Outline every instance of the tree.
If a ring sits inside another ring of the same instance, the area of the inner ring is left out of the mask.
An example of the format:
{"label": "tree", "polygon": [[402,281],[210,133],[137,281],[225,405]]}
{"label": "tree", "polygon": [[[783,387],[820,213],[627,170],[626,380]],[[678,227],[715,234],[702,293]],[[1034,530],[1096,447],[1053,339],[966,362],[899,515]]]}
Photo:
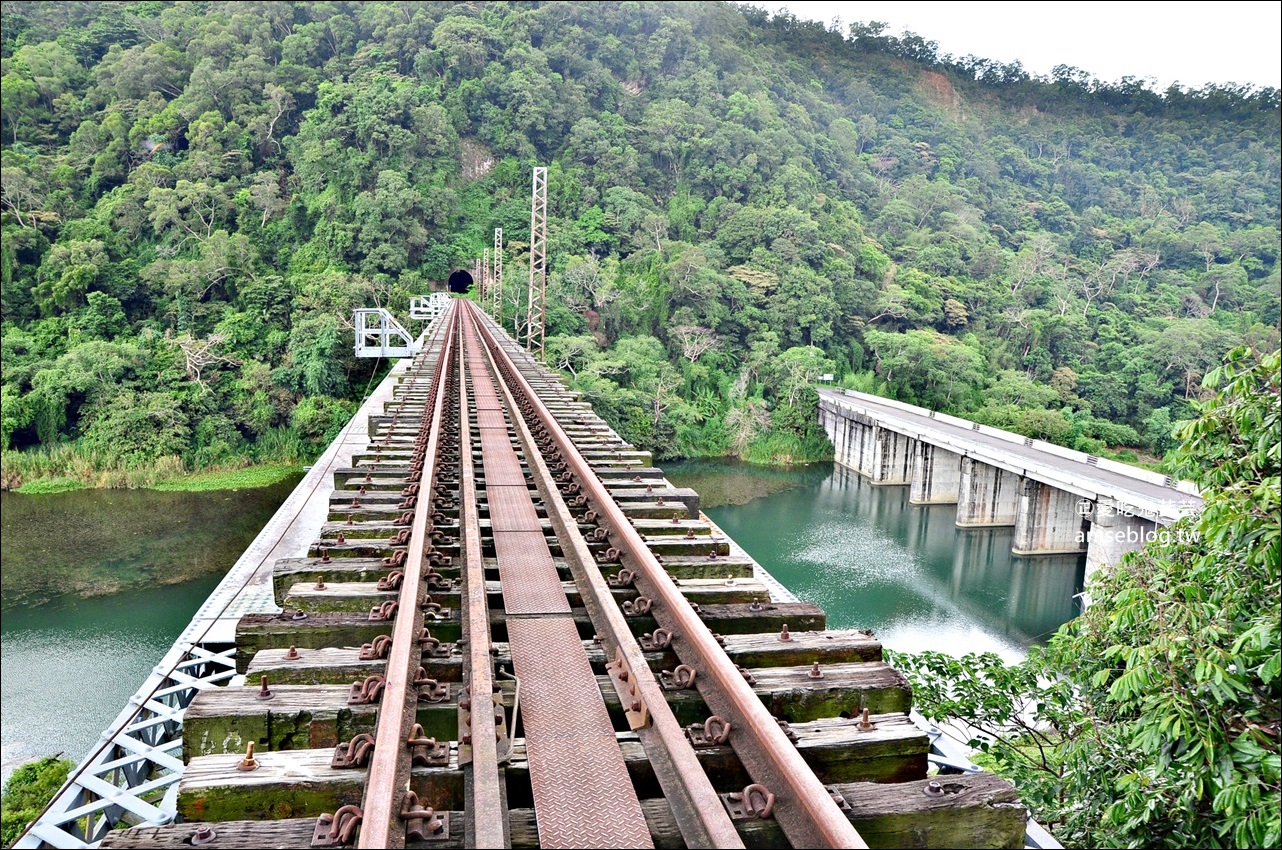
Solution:
{"label": "tree", "polygon": [[707,352],[718,349],[721,345],[721,341],[714,332],[706,328],[693,325],[678,325],[671,329],[670,334],[679,343],[682,357],[691,363],[695,363]]}
{"label": "tree", "polygon": [[781,383],[779,390],[780,395],[788,406],[793,407],[803,392],[809,389],[820,376],[833,368],[833,362],[824,355],[822,350],[814,346],[800,346],[787,349],[779,356],[778,367]]}
{"label": "tree", "polygon": [[39,209],[44,202],[45,194],[39,183],[21,168],[6,166],[0,169],[0,201],[5,209],[11,211],[19,225],[23,227],[29,226],[30,218],[23,220],[24,211],[30,212]]}
{"label": "tree", "polygon": [[1270,847],[1282,842],[1282,626],[1278,619],[1282,455],[1278,437],[1282,422],[1282,352],[1263,355],[1240,347],[1205,379],[1217,392],[1178,433],[1177,465],[1203,488],[1202,516],[1180,521],[1143,549],[1103,568],[1087,589],[1092,602],[1079,618],[1063,627],[1046,648],[1033,648],[1024,663],[1009,668],[993,655],[952,658],[936,652],[895,658],[914,683],[915,706],[930,718],[957,718],[976,730],[969,743],[980,748],[995,770],[1014,780],[1030,809],[1069,847]]}

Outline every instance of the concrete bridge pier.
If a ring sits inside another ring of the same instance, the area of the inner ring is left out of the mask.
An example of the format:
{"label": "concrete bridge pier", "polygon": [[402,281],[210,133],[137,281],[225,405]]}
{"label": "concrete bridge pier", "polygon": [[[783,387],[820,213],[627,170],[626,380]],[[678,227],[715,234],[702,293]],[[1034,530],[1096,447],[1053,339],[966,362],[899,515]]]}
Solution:
{"label": "concrete bridge pier", "polygon": [[1100,499],[1094,506],[1090,517],[1091,521],[1087,536],[1086,573],[1087,580],[1099,568],[1107,564],[1116,563],[1128,552],[1137,550],[1154,538],[1157,532],[1157,524],[1152,520],[1123,511],[1115,500]]}
{"label": "concrete bridge pier", "polygon": [[956,525],[963,528],[999,526],[1016,525],[1018,476],[968,457],[962,457],[960,465]]}
{"label": "concrete bridge pier", "polygon": [[913,480],[914,460],[917,450],[918,441],[913,438],[885,428],[875,427],[872,441],[873,455],[870,476],[873,484],[884,485],[907,485]]}
{"label": "concrete bridge pier", "polygon": [[836,462],[869,476],[872,472],[873,456],[873,443],[877,429],[875,421],[866,417],[848,417],[838,416],[820,406],[821,421],[834,447],[834,458]]}
{"label": "concrete bridge pier", "polygon": [[1012,553],[1016,555],[1034,555],[1082,552],[1086,550],[1092,502],[1075,494],[1029,478],[1023,478],[1019,490]]}
{"label": "concrete bridge pier", "polygon": [[961,456],[955,453],[918,439],[914,453],[911,480],[910,505],[958,504],[961,479]]}

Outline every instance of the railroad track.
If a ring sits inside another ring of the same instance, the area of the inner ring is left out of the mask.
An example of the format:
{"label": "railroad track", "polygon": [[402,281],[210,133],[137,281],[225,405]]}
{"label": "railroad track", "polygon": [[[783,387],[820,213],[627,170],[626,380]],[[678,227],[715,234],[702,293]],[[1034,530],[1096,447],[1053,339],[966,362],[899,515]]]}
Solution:
{"label": "railroad track", "polygon": [[873,846],[1021,846],[1026,814],[1007,785],[987,776],[926,778],[928,739],[906,719],[912,694],[867,632],[824,630],[823,611],[808,603],[772,601],[752,562],[698,512],[697,494],[671,486],[645,453],[630,447],[466,301],[457,301],[371,431],[371,447],[335,476],[330,519],[308,557],[277,562],[274,585],[282,614],[246,616],[237,629],[237,664],[246,686],[208,689],[193,701],[184,718],[184,773],[176,795],[181,824],[113,832],[102,846],[616,847]]}

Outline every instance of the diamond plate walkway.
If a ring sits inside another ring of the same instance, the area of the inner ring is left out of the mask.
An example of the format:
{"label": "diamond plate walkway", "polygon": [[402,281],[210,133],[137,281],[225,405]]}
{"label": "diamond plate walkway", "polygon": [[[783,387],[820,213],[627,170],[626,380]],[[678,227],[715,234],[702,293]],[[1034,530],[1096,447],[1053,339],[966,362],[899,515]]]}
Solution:
{"label": "diamond plate walkway", "polygon": [[501,581],[513,667],[520,684],[522,719],[540,846],[556,848],[653,847],[651,835],[633,787],[606,708],[575,623],[516,452],[501,413],[501,405],[475,333],[469,326],[465,332],[468,363],[481,441],[486,497]]}

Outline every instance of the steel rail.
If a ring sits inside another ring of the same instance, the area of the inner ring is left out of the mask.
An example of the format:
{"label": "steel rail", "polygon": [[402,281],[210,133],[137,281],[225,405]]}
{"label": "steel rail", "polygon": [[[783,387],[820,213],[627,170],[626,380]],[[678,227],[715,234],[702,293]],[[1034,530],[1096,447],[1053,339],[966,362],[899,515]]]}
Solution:
{"label": "steel rail", "polygon": [[455,335],[459,351],[459,440],[463,577],[461,613],[467,652],[465,673],[473,708],[470,713],[470,776],[465,771],[466,816],[469,847],[501,848],[510,847],[510,832],[498,762],[499,756],[494,711],[491,703],[495,680],[492,663],[489,612],[475,481],[468,399],[469,391],[466,377],[470,370],[461,321]]}
{"label": "steel rail", "polygon": [[386,681],[378,715],[374,747],[362,802],[362,819],[358,845],[362,848],[402,848],[405,844],[405,826],[400,814],[408,786],[411,755],[407,744],[418,696],[410,680],[422,655],[417,633],[422,624],[420,602],[424,589],[422,575],[429,520],[433,510],[437,453],[441,437],[441,424],[446,402],[447,370],[455,349],[455,336],[460,314],[456,304],[450,317],[446,339],[434,371],[436,390],[430,419],[420,424],[420,435],[427,428],[428,439],[424,450],[420,489],[411,526],[411,532],[386,670]]}
{"label": "steel rail", "polygon": [[[510,412],[537,486],[591,620],[609,659],[622,657],[627,667],[612,664],[611,676],[625,709],[633,699],[639,699],[648,711],[648,724],[635,728],[688,848],[714,847],[743,848],[743,842],[684,731],[671,710],[637,640],[631,630],[555,482],[528,423],[519,414],[520,407],[495,358],[490,330],[472,311],[468,313],[486,344],[483,348],[494,374],[500,378],[496,383]],[[618,676],[619,669],[627,669],[626,680]]]}
{"label": "steel rail", "polygon": [[734,731],[728,740],[755,783],[763,784],[777,798],[773,815],[794,847],[867,848],[865,842],[787,737],[673,582],[579,450],[506,352],[494,341],[494,345],[511,369],[505,370],[563,456],[568,468],[577,476],[581,491],[608,529],[611,541],[647,588],[656,619],[673,633],[672,645],[682,662],[696,670],[694,684],[712,711],[731,721]]}

